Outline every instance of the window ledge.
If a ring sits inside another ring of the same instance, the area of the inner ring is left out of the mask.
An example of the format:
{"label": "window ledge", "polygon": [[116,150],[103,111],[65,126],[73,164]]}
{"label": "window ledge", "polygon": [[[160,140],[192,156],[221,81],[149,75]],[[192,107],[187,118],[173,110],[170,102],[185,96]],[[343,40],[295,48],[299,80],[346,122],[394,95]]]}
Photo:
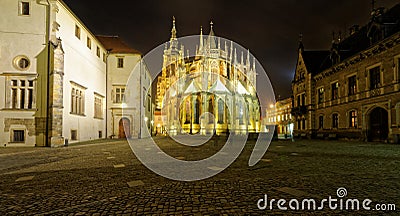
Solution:
{"label": "window ledge", "polygon": [[71,116],[72,115],[84,117],[86,117],[86,115],[84,114],[79,114],[70,112]]}
{"label": "window ledge", "polygon": [[36,109],[25,109],[11,108],[4,108],[0,110],[5,111],[36,111]]}

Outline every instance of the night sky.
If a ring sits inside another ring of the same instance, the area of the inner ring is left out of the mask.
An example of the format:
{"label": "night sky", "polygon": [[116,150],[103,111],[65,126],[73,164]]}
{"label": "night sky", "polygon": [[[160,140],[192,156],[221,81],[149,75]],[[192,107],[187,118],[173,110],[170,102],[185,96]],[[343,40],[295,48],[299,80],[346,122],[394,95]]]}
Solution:
{"label": "night sky", "polygon": [[[337,32],[341,31],[343,36],[347,35],[351,26],[356,24],[363,26],[368,22],[372,5],[370,0],[277,0],[255,1],[226,1],[204,0],[192,1],[186,0],[150,1],[137,1],[73,0],[63,0],[88,27],[95,35],[117,35],[123,38],[129,45],[145,54],[157,46],[169,40],[172,21],[172,16],[176,17],[177,37],[200,34],[200,26],[203,26],[203,33],[208,35],[211,19],[214,24],[215,35],[232,40],[249,49],[261,63],[268,74],[274,88],[277,99],[289,97],[291,93],[291,83],[294,73],[297,58],[298,36],[302,32],[305,49],[329,49],[333,31]],[[400,2],[399,0],[377,0],[375,6],[389,8]]]}

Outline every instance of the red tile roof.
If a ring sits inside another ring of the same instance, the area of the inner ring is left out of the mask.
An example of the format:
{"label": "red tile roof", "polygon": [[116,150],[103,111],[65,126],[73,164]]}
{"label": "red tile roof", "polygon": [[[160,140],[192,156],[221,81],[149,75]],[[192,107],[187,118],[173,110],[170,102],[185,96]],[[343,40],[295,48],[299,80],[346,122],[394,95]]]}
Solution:
{"label": "red tile roof", "polygon": [[107,50],[110,50],[110,53],[123,53],[138,54],[142,54],[139,51],[132,48],[125,43],[120,37],[116,36],[96,36],[97,38],[103,45]]}

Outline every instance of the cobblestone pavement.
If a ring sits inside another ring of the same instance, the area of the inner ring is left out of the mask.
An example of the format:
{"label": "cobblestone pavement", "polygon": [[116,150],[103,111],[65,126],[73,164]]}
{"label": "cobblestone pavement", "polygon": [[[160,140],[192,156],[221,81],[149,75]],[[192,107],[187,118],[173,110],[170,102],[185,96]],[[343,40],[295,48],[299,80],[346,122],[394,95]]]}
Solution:
{"label": "cobblestone pavement", "polygon": [[[239,158],[228,168],[216,176],[202,181],[188,182],[173,181],[157,175],[142,165],[135,157],[126,141],[107,140],[58,148],[16,148],[4,147],[0,148],[0,213],[14,215],[153,215],[263,215],[267,214],[286,215],[301,215],[388,214],[398,215],[400,211],[345,211],[328,209],[311,211],[307,210],[291,211],[278,210],[276,205],[271,209],[259,210],[256,202],[267,194],[268,200],[275,199],[296,199],[313,198],[318,201],[331,196],[337,199],[336,190],[340,187],[345,187],[348,193],[346,198],[371,199],[373,204],[394,204],[400,208],[400,145],[335,141],[277,141],[273,142],[263,160],[253,167],[248,167],[248,159],[254,146],[254,142],[249,141]],[[156,137],[159,146],[170,155],[184,160],[196,160],[210,156],[223,145],[222,139],[216,143],[212,141],[200,147],[185,147],[173,143],[170,139],[163,137]]]}

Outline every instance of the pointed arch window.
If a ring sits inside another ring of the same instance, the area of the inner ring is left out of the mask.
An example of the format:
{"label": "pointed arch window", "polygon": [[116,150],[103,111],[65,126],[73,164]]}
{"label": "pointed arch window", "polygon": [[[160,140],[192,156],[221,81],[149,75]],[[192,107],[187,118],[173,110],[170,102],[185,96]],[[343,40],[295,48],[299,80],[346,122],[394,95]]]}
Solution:
{"label": "pointed arch window", "polygon": [[218,101],[218,122],[219,124],[223,124],[224,122],[224,115],[225,109],[224,105],[225,106],[223,101],[224,100],[220,99]]}
{"label": "pointed arch window", "polygon": [[195,124],[199,124],[199,120],[200,106],[200,102],[198,98],[195,101],[193,114],[194,116],[194,122]]}
{"label": "pointed arch window", "polygon": [[191,119],[190,120],[191,116],[190,101],[188,100],[186,100],[185,107],[185,113],[186,115],[185,119],[185,123],[190,123]]}

